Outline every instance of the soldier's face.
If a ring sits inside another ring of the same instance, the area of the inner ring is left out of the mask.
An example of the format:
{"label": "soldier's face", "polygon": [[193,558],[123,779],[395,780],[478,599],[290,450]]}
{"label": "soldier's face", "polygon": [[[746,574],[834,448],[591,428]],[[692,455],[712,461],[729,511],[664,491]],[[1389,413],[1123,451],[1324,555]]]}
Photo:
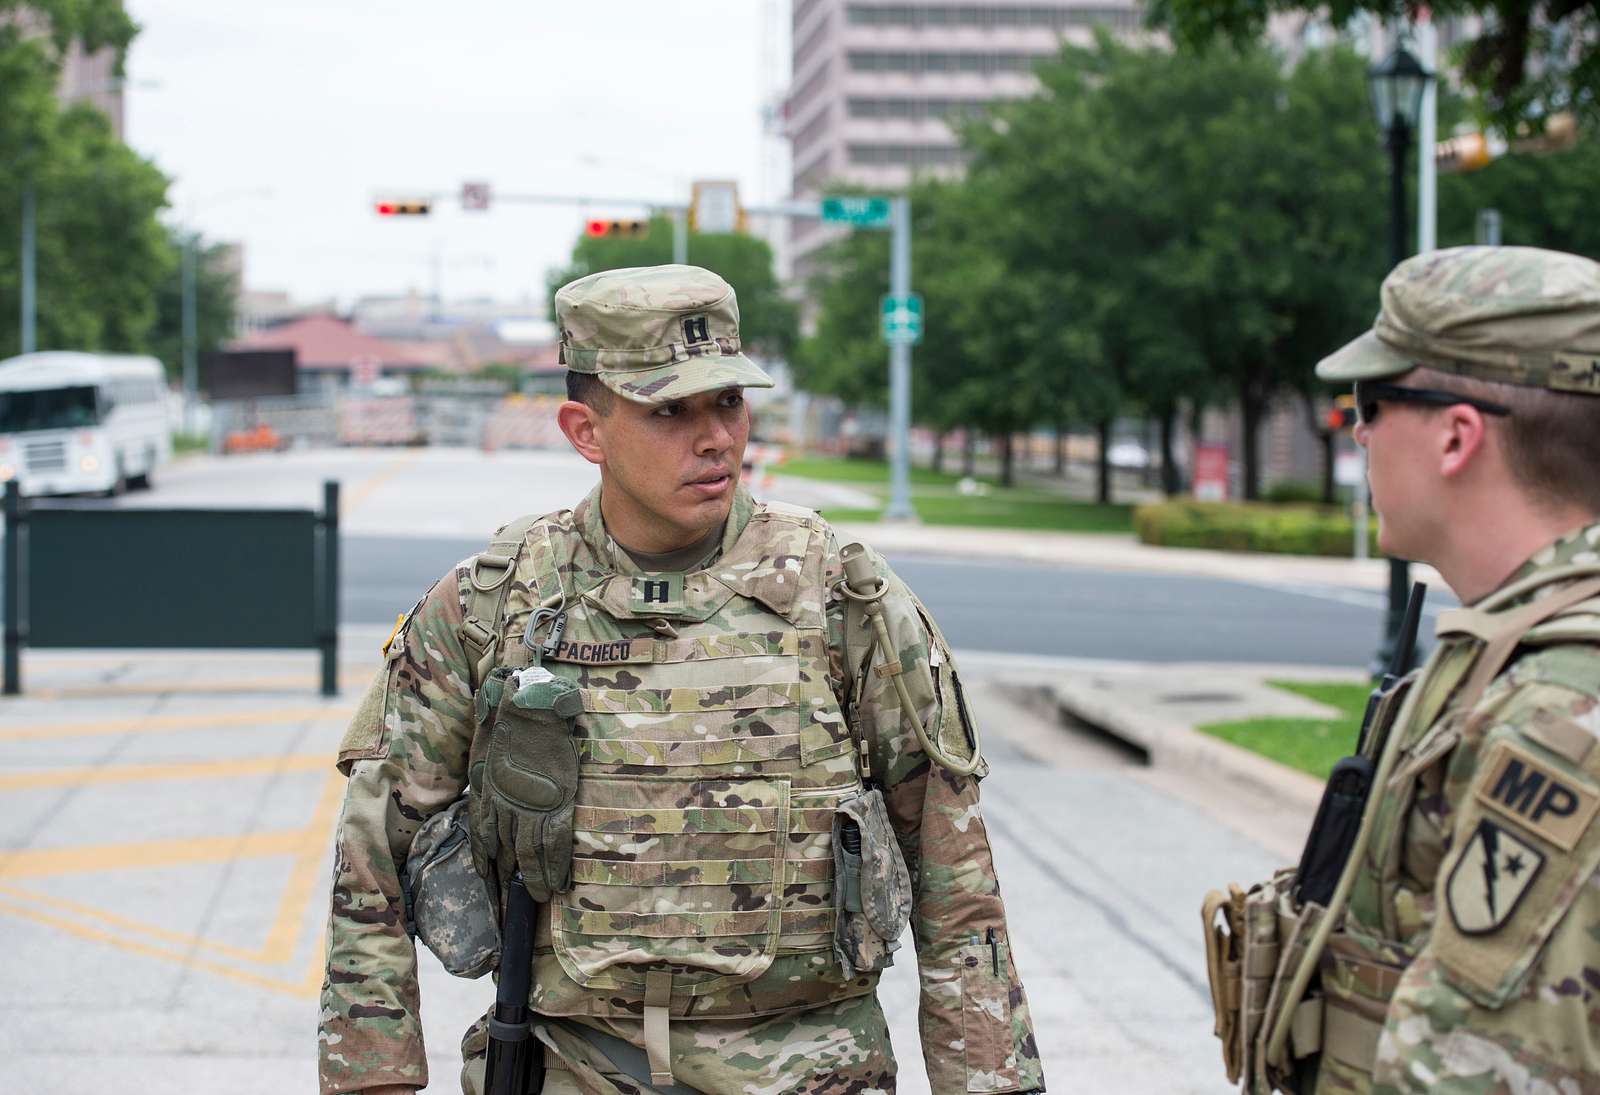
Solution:
{"label": "soldier's face", "polygon": [[1429,411],[1411,404],[1386,404],[1374,422],[1357,425],[1354,438],[1367,450],[1369,487],[1372,507],[1378,518],[1378,547],[1388,556],[1427,561],[1433,556],[1436,537],[1448,528],[1438,513],[1440,492],[1435,459],[1437,420]]}
{"label": "soldier's face", "polygon": [[617,398],[608,414],[594,418],[594,439],[603,475],[602,506],[609,532],[626,546],[643,551],[668,551],[691,544],[728,518],[749,434],[748,409],[740,388],[730,388],[651,407]]}

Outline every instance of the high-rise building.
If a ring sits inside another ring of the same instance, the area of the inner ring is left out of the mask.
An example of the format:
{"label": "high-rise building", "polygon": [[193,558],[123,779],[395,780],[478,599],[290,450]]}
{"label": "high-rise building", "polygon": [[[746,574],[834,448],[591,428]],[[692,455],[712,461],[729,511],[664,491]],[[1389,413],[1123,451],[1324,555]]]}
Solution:
{"label": "high-rise building", "polygon": [[[792,0],[792,76],[786,108],[791,154],[792,190],[796,197],[816,196],[830,182],[844,182],[886,190],[903,188],[914,173],[959,171],[964,157],[951,123],[981,115],[995,100],[1026,96],[1035,89],[1034,64],[1057,53],[1061,39],[1087,44],[1097,24],[1127,35],[1139,33],[1143,21],[1140,0],[1039,0],[1033,3],[932,0]],[[802,219],[794,223],[793,242],[798,259],[827,237],[826,228]]]}
{"label": "high-rise building", "polygon": [[[124,138],[124,112],[123,79],[117,72],[116,50],[105,48],[89,54],[78,41],[72,41],[61,54],[58,98],[64,106],[86,100],[107,115],[114,135],[120,140]],[[23,8],[10,12],[0,12],[0,25],[8,24],[17,28],[24,37],[45,37],[49,32],[49,24],[39,13]]]}

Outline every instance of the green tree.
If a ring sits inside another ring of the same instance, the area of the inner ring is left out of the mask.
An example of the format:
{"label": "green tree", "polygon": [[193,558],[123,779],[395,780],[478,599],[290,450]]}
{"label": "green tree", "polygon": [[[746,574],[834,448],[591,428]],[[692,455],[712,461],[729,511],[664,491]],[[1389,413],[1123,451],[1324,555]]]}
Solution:
{"label": "green tree", "polygon": [[[206,242],[197,238],[195,242],[195,300],[197,352],[201,354],[221,348],[233,335],[239,286],[236,277],[223,261],[226,245]],[[181,253],[186,231],[174,228],[168,231],[167,246],[171,255],[171,273],[158,290],[156,322],[146,341],[148,351],[163,361],[171,378],[179,379],[182,359],[182,314]]]}
{"label": "green tree", "polygon": [[105,117],[85,103],[62,109],[55,98],[62,49],[75,38],[89,48],[125,49],[135,29],[118,2],[61,0],[23,5],[0,2],[0,352],[9,352],[20,345],[20,242],[23,193],[31,190],[36,200],[36,266],[38,342],[42,348],[143,350],[157,315],[156,294],[177,269],[156,214],[166,203],[166,177],[115,138]]}
{"label": "green tree", "polygon": [[1382,272],[1382,155],[1360,113],[1362,64],[1347,52],[1312,54],[1290,74],[1262,48],[1194,55],[1127,46],[1102,33],[1092,48],[1065,48],[1060,60],[1040,71],[1046,94],[1012,107],[988,141],[1008,151],[1009,186],[1038,226],[1024,237],[1030,264],[1044,270],[1076,271],[1088,335],[1076,342],[1099,349],[1078,368],[1079,401],[1107,416],[1118,400],[1134,400],[1169,427],[1180,401],[1227,390],[1241,410],[1245,494],[1254,498],[1260,490],[1259,424],[1270,402],[1283,391],[1307,388],[1316,358],[1370,321],[1370,289]]}
{"label": "green tree", "polygon": [[1585,0],[1338,0],[1329,3],[1287,0],[1152,0],[1147,13],[1152,25],[1169,30],[1182,46],[1201,49],[1222,38],[1241,45],[1261,40],[1271,14],[1293,11],[1325,17],[1337,28],[1345,28],[1357,17],[1415,19],[1424,7],[1439,21],[1458,17],[1479,17],[1482,25],[1476,37],[1463,42],[1456,51],[1464,77],[1477,96],[1480,112],[1511,134],[1530,121],[1537,126],[1551,112],[1569,109],[1594,118],[1600,106],[1600,6]]}
{"label": "green tree", "polygon": [[[688,234],[688,261],[717,273],[733,287],[739,301],[741,338],[748,346],[773,357],[786,357],[797,339],[798,307],[783,294],[773,268],[772,248],[761,238],[745,234]],[[671,263],[673,222],[667,217],[652,218],[646,237],[637,239],[579,236],[567,267],[551,272],[547,279],[552,301],[552,320],[554,292],[567,282],[603,270]]]}
{"label": "green tree", "polygon": [[1438,239],[1441,247],[1474,243],[1478,210],[1496,208],[1501,214],[1503,243],[1542,247],[1583,254],[1600,262],[1600,217],[1594,216],[1594,181],[1600,177],[1600,126],[1581,127],[1577,141],[1570,149],[1546,155],[1516,154],[1503,155],[1478,172],[1440,175],[1438,190]]}

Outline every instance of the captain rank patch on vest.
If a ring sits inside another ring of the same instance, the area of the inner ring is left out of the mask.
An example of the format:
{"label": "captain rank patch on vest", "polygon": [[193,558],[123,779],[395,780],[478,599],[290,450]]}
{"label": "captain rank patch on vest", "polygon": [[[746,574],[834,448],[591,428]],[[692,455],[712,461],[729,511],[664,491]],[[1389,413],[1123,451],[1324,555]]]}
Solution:
{"label": "captain rank patch on vest", "polygon": [[1481,820],[1447,882],[1446,895],[1451,915],[1458,930],[1467,935],[1480,935],[1492,932],[1506,922],[1544,865],[1546,857],[1529,843],[1488,818]]}
{"label": "captain rank patch on vest", "polygon": [[677,614],[683,610],[683,575],[678,573],[635,577],[632,582],[630,604],[632,609],[643,614],[655,613],[665,615]]}

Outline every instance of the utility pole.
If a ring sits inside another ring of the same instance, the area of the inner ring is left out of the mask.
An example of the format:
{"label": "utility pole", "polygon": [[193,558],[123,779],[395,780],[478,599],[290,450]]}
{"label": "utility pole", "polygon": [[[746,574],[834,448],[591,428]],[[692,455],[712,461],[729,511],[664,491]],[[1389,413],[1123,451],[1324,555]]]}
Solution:
{"label": "utility pole", "polygon": [[24,186],[21,198],[21,278],[20,353],[33,353],[37,348],[36,325],[36,192],[31,183]]}
{"label": "utility pole", "polygon": [[194,409],[196,404],[198,383],[197,370],[196,259],[195,249],[196,235],[191,231],[185,231],[181,251],[181,287],[182,299],[181,354],[184,397],[184,430],[186,434],[194,433]]}

